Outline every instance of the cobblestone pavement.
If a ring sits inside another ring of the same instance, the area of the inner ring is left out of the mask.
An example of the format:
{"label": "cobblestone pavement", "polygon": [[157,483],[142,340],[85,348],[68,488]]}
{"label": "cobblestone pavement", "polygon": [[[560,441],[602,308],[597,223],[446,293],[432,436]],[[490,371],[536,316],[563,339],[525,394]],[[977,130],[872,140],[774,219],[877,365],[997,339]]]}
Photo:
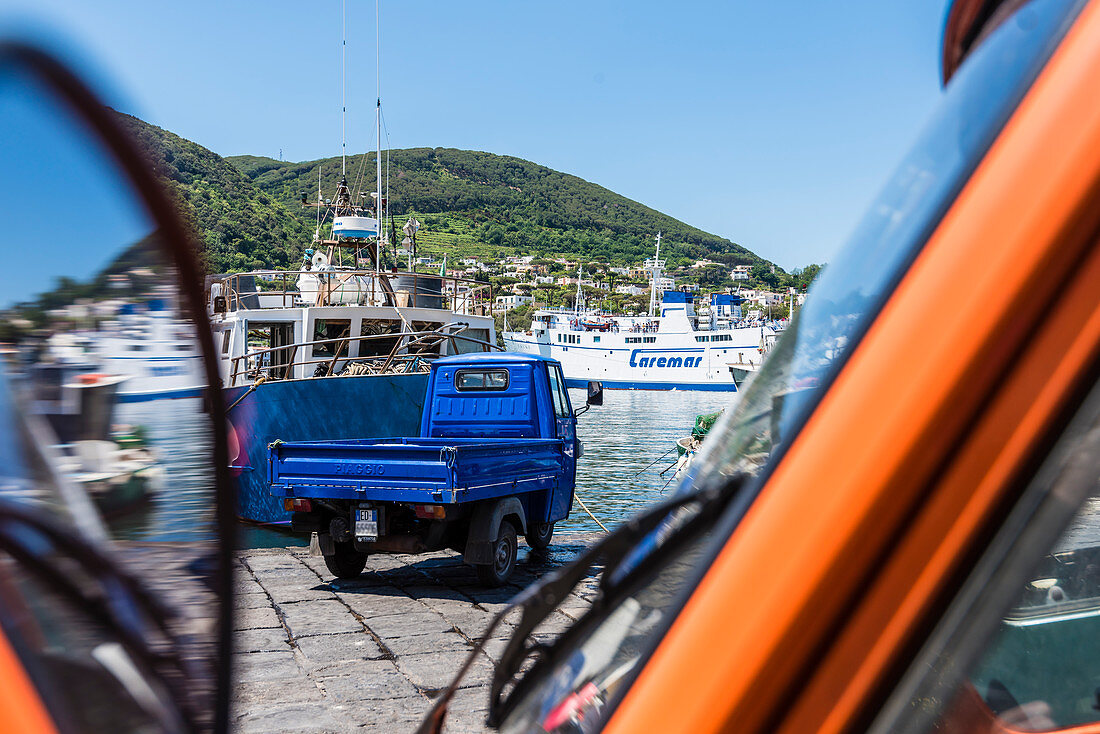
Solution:
{"label": "cobblestone pavement", "polygon": [[[460,555],[449,552],[415,555],[371,555],[364,574],[354,581],[334,579],[321,558],[308,555],[305,548],[251,550],[240,553],[235,601],[238,609],[235,627],[237,670],[234,716],[238,732],[413,732],[442,688],[447,686],[491,620],[524,585],[575,557],[594,536],[568,535],[556,538],[548,554],[540,556],[521,546],[520,562],[510,585],[494,590],[479,586],[474,569],[463,564]],[[512,627],[506,624],[496,630],[453,700],[447,720],[449,732],[487,732],[484,722],[491,673]],[[556,636],[586,609],[595,591],[596,577],[587,578],[534,634],[535,638]]]}

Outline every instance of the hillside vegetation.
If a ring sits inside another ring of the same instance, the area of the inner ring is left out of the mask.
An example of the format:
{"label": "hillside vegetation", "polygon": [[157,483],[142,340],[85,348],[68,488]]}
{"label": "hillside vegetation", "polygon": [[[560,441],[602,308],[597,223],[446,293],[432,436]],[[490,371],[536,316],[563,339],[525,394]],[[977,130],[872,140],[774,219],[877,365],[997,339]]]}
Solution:
{"label": "hillside vegetation", "polygon": [[[656,232],[663,232],[663,251],[670,259],[708,257],[732,264],[753,264],[762,261],[744,247],[686,224],[583,179],[515,157],[444,148],[414,148],[389,152],[390,211],[403,222],[407,214],[414,213],[425,226],[419,241],[427,254],[446,251],[453,257],[497,257],[507,254],[561,254],[617,264],[635,263],[652,254]],[[262,157],[236,156],[226,159],[246,175],[259,190],[287,207],[299,206],[303,195],[313,202],[317,195],[319,173],[323,195],[330,196],[342,175],[339,157],[300,163],[284,162]],[[347,164],[349,184],[364,191],[373,191],[375,178],[374,153],[352,156]]]}
{"label": "hillside vegetation", "polygon": [[[570,255],[615,264],[635,263],[652,254],[654,234],[664,233],[662,253],[675,265],[690,258],[707,257],[730,264],[764,262],[742,246],[689,225],[583,179],[514,157],[451,149],[416,148],[390,151],[388,164],[390,209],[397,219],[414,213],[424,226],[418,241],[425,254],[448,254],[451,258],[498,257],[508,254]],[[314,210],[301,207],[302,194],[312,202],[316,196],[319,172],[323,195],[332,196],[341,174],[339,157],[299,163],[252,156],[223,157],[191,141],[128,115],[119,115],[200,235],[209,269],[220,272],[296,265],[315,230]],[[349,156],[348,177],[354,188],[372,192],[375,175],[374,153]]]}
{"label": "hillside vegetation", "polygon": [[313,229],[300,216],[274,197],[256,187],[251,180],[221,156],[193,142],[128,115],[120,115],[120,119],[143,150],[153,168],[180,205],[181,214],[189,220],[201,240],[208,268],[215,273],[287,266],[298,263],[303,245],[311,240]]}

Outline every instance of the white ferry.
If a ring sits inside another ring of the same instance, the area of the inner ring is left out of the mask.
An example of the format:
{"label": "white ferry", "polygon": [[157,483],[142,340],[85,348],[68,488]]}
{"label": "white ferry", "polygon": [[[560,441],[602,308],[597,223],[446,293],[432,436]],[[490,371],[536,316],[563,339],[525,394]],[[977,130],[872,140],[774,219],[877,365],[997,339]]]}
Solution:
{"label": "white ferry", "polygon": [[694,302],[686,292],[665,291],[657,309],[657,283],[665,263],[659,259],[659,234],[657,255],[644,263],[651,276],[650,314],[642,316],[609,315],[585,310],[579,284],[575,310],[547,309],[536,311],[529,331],[505,331],[502,336],[507,350],[550,356],[560,361],[570,387],[581,387],[591,380],[600,380],[609,389],[671,389],[735,391],[746,375],[758,369],[778,333],[778,327],[759,319],[749,320],[743,315],[740,297],[732,294],[712,294],[706,315],[697,315]]}
{"label": "white ferry", "polygon": [[52,335],[46,342],[45,360],[64,369],[69,376],[84,372],[98,372],[127,378],[118,388],[117,398],[119,402],[136,402],[169,398],[194,397],[201,395],[205,378],[199,353],[188,324],[180,320],[166,298],[155,298],[142,303],[123,303],[114,318],[104,321],[94,330],[62,331]]}

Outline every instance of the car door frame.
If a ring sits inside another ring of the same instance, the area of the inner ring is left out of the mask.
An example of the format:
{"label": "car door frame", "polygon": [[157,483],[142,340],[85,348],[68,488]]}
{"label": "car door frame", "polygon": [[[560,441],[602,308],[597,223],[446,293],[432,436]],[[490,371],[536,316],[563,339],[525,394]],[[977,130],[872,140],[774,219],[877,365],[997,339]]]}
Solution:
{"label": "car door frame", "polygon": [[[1100,104],[1089,90],[1100,88],[1100,2],[1083,10],[773,472],[612,715],[604,731],[785,732],[860,730],[873,721],[903,672],[962,584],[968,568],[1011,509],[1085,391],[1100,374],[1100,248]],[[960,294],[959,300],[928,301],[928,293]],[[974,307],[974,319],[955,319],[957,310]]]}

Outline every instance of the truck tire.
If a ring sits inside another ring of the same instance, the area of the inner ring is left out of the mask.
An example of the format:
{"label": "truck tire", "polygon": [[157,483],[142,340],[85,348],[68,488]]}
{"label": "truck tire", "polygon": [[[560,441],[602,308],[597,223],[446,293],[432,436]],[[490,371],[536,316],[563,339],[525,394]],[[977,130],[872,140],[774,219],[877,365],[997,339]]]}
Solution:
{"label": "truck tire", "polygon": [[518,553],[517,534],[515,529],[511,522],[505,521],[501,523],[497,539],[493,542],[493,554],[494,562],[490,564],[480,564],[475,567],[479,580],[484,586],[497,587],[507,582],[515,568]]}
{"label": "truck tire", "polygon": [[325,555],[324,560],[327,567],[337,578],[352,579],[359,577],[364,570],[367,558],[367,554],[355,551],[351,542],[335,543],[335,553],[331,555]]}
{"label": "truck tire", "polygon": [[530,522],[525,536],[526,543],[533,549],[538,551],[542,551],[548,548],[551,542],[554,530],[554,523],[540,523]]}

